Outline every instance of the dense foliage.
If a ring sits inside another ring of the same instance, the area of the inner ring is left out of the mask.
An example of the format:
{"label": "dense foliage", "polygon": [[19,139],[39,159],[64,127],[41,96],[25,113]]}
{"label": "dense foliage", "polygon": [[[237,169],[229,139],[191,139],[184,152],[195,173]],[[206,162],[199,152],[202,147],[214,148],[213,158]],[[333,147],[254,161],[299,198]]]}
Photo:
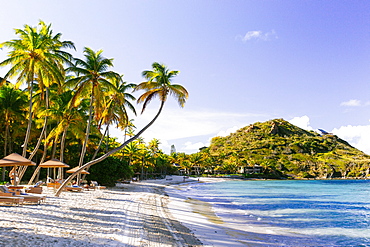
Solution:
{"label": "dense foliage", "polygon": [[321,178],[338,177],[365,177],[369,175],[370,156],[363,153],[350,145],[345,141],[332,134],[325,134],[321,135],[313,131],[307,131],[293,125],[282,119],[277,119],[261,123],[258,122],[240,129],[226,137],[216,137],[212,139],[210,147],[203,151],[217,158],[221,165],[228,164],[236,170],[239,166],[253,166],[257,165],[262,166],[265,174],[274,174],[278,177],[285,177],[289,176],[310,178],[309,177]]}
{"label": "dense foliage", "polygon": [[[118,179],[128,179],[135,174],[143,178],[161,176],[173,170],[168,157],[158,148],[159,140],[154,139],[147,144],[138,136],[153,123],[160,113],[168,95],[174,96],[182,108],[189,94],[183,86],[171,83],[173,77],[177,75],[179,71],[170,71],[164,64],[152,63],[153,71],[145,70],[142,75],[147,81],[137,84],[124,82],[122,74],[112,71],[114,59],[103,57],[103,50],[95,51],[88,47],[84,48],[83,59],[74,57],[64,49],[75,49],[74,42],[61,40],[61,33],[54,34],[50,25],[40,21],[36,27],[25,25],[20,29],[15,29],[16,39],[0,43],[1,51],[8,52],[6,60],[0,62],[0,66],[9,69],[0,79],[0,146],[4,147],[3,157],[13,152],[18,153],[38,164],[50,159],[57,159],[74,167],[93,162],[100,163],[100,167],[89,166],[91,174],[86,176],[86,180],[96,180],[102,184],[111,185]],[[145,91],[138,99],[138,103],[144,103],[143,112],[148,103],[159,95],[160,109],[153,120],[137,133],[134,133],[134,126],[128,114],[137,115],[133,102],[137,99],[131,94],[139,89]],[[109,137],[109,128],[113,125],[121,130],[126,141],[122,144]],[[18,176],[25,181],[31,178],[35,168],[18,168]],[[7,180],[7,173],[12,167],[0,168],[2,175],[1,181]],[[47,173],[46,169],[41,169],[36,179],[45,179]]]}

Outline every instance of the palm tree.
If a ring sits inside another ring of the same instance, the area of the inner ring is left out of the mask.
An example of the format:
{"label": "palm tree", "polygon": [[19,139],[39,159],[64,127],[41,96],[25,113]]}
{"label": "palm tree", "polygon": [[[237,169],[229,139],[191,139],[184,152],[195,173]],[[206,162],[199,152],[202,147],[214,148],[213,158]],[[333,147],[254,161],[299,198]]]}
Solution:
{"label": "palm tree", "polygon": [[200,175],[200,168],[202,164],[203,160],[204,161],[202,153],[198,153],[200,152],[192,154],[189,156],[189,160],[191,164],[193,169],[195,169],[195,172],[198,174],[196,175]]}
{"label": "palm tree", "polygon": [[66,70],[76,73],[76,77],[71,79],[67,83],[67,85],[74,85],[76,93],[72,101],[72,107],[75,107],[78,97],[89,95],[90,99],[89,112],[89,117],[86,129],[85,138],[81,152],[79,166],[83,164],[87,144],[93,119],[93,109],[95,114],[95,118],[99,119],[103,111],[102,103],[105,96],[104,92],[108,90],[115,90],[115,86],[110,81],[114,79],[119,80],[122,78],[118,74],[112,71],[108,71],[109,67],[113,67],[113,59],[108,59],[102,56],[102,50],[95,52],[89,48],[85,47],[84,52],[85,60],[75,58],[75,65]]}
{"label": "palm tree", "polygon": [[[123,82],[122,79],[113,78],[112,84],[115,86],[115,90],[108,94],[106,102],[105,109],[102,114],[101,120],[99,122],[98,128],[100,129],[101,125],[106,125],[106,128],[94,155],[92,161],[96,156],[100,148],[102,141],[106,135],[109,140],[109,127],[112,123],[116,123],[117,127],[123,130],[130,124],[127,113],[126,107],[132,111],[136,116],[136,111],[134,107],[129,100],[136,100],[134,96],[126,92],[126,91],[135,87],[135,84]],[[107,148],[108,148],[108,143],[106,144]]]}
{"label": "palm tree", "polygon": [[[2,119],[2,123],[5,127],[4,134],[4,156],[6,156],[12,152],[12,143],[11,138],[12,140],[11,128],[13,124],[25,116],[27,111],[27,94],[20,90],[15,89],[13,85],[9,83],[9,84],[3,86],[0,90],[0,118]],[[2,170],[2,180],[5,181],[5,167]]]}
{"label": "palm tree", "polygon": [[148,147],[151,150],[152,154],[156,154],[159,150],[160,140],[159,140],[155,138],[154,138],[149,142]]}
{"label": "palm tree", "polygon": [[17,85],[19,85],[26,81],[30,93],[29,106],[29,113],[27,130],[24,142],[22,156],[26,156],[27,147],[31,131],[33,108],[32,110],[33,102],[32,96],[33,94],[33,85],[35,80],[39,82],[40,85],[44,85],[53,82],[61,83],[64,78],[64,71],[62,65],[62,63],[67,61],[70,55],[60,50],[61,48],[70,47],[74,48],[73,42],[67,41],[60,41],[61,34],[59,33],[53,36],[51,28],[51,25],[46,25],[43,21],[39,21],[38,27],[32,27],[26,24],[23,29],[15,29],[15,32],[20,38],[9,41],[0,44],[0,47],[7,47],[11,50],[8,55],[9,58],[0,63],[0,66],[5,66],[10,65],[12,66],[6,75],[4,79],[18,75],[17,81]]}
{"label": "palm tree", "polygon": [[178,71],[169,71],[166,66],[156,62],[152,64],[153,71],[145,71],[141,74],[148,80],[141,83],[135,87],[135,90],[145,90],[145,93],[139,97],[138,102],[144,102],[142,113],[144,111],[149,102],[153,99],[158,96],[160,100],[160,107],[158,112],[152,120],[142,129],[134,136],[125,142],[120,146],[112,150],[100,157],[96,159],[91,161],[77,169],[75,173],[71,174],[64,182],[57,191],[55,195],[59,196],[62,191],[67,184],[83,169],[99,162],[105,159],[111,155],[125,147],[129,143],[135,140],[146,130],[154,123],[159,116],[167,99],[168,95],[171,95],[175,97],[181,107],[183,107],[188,97],[188,92],[183,86],[176,84],[171,83],[172,79],[180,72]]}
{"label": "palm tree", "polygon": [[139,148],[138,142],[134,141],[136,142],[132,142],[125,146],[124,151],[124,156],[128,158],[128,165],[131,165],[131,163],[136,156],[137,156],[139,151],[140,151],[140,146]]}
{"label": "palm tree", "polygon": [[3,86],[0,90],[0,107],[1,111],[0,113],[1,118],[4,122],[5,127],[4,142],[4,156],[8,155],[8,148],[10,145],[9,139],[11,135],[10,130],[12,123],[13,123],[22,116],[23,117],[26,112],[27,96],[23,91],[16,89],[11,85],[13,84],[9,84]]}

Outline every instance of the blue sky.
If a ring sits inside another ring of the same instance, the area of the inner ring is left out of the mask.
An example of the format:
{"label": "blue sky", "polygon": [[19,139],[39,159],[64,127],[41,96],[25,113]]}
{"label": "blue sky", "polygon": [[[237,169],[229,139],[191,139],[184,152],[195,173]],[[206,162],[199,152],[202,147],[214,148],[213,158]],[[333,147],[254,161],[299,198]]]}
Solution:
{"label": "blue sky", "polygon": [[[276,118],[282,118],[306,129],[316,129],[321,128],[338,135],[366,153],[370,153],[370,1],[352,1],[259,1],[207,0],[181,1],[40,1],[2,1],[0,42],[16,38],[13,28],[22,28],[25,23],[35,27],[39,19],[51,24],[55,33],[60,32],[63,39],[73,41],[78,49],[74,56],[82,58],[83,47],[87,46],[94,50],[103,49],[103,55],[114,60],[114,70],[124,75],[126,81],[138,83],[142,81],[141,72],[150,68],[153,62],[165,63],[171,70],[181,71],[172,83],[182,84],[189,90],[190,98],[182,110],[174,100],[169,100],[161,117],[143,136],[146,142],[155,137],[161,141],[161,148],[168,153],[173,143],[179,152],[193,153],[203,146],[207,146],[212,137],[226,134],[257,121],[261,122]],[[160,104],[154,101],[144,114],[133,118],[137,129],[141,129],[150,120]],[[4,60],[8,52],[0,49],[0,60]],[[0,70],[0,76],[6,74],[6,67]],[[123,136],[116,130],[113,135]]]}

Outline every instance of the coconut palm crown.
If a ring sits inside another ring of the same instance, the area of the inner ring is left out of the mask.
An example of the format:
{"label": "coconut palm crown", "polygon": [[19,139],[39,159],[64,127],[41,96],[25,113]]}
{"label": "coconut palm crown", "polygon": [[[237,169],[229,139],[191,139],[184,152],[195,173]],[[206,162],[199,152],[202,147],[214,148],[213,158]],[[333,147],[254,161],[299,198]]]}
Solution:
{"label": "coconut palm crown", "polygon": [[152,65],[153,71],[147,70],[142,72],[143,77],[149,80],[141,83],[135,87],[134,91],[141,90],[147,91],[139,97],[137,101],[139,103],[143,103],[142,114],[147,106],[153,98],[159,97],[162,104],[167,100],[168,95],[172,95],[178,102],[181,108],[183,107],[188,97],[188,92],[183,86],[176,84],[171,83],[172,78],[176,76],[180,71],[170,71],[165,65],[155,62]]}

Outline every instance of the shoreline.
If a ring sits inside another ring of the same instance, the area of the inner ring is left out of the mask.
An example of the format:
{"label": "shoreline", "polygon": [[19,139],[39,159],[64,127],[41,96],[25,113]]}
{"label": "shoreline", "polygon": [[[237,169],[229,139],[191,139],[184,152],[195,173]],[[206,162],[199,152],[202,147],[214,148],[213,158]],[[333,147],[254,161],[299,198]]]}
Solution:
{"label": "shoreline", "polygon": [[172,180],[148,180],[136,183],[125,184],[121,187],[116,187],[103,190],[94,190],[79,192],[63,192],[60,197],[55,197],[53,189],[43,188],[47,197],[46,202],[39,205],[27,204],[20,206],[10,206],[0,205],[0,229],[1,247],[22,246],[92,246],[159,246],[202,246],[201,242],[195,237],[191,230],[186,227],[173,217],[167,206],[170,200],[164,189],[165,185],[182,183],[182,179],[174,176]]}
{"label": "shoreline", "polygon": [[[238,226],[227,224],[230,222],[224,222],[223,218],[219,217],[213,209],[213,205],[205,201],[201,201],[193,198],[187,197],[181,192],[188,187],[186,186],[191,186],[191,183],[183,183],[176,185],[168,186],[165,190],[168,195],[169,193],[170,201],[168,207],[174,218],[181,222],[186,227],[190,229],[198,239],[202,242],[203,246],[245,246],[245,244],[240,241],[234,236],[238,234],[236,230]],[[203,183],[206,182],[221,182],[229,179],[227,178],[205,178],[201,177],[199,182]],[[194,179],[192,183],[197,183],[198,181]]]}

